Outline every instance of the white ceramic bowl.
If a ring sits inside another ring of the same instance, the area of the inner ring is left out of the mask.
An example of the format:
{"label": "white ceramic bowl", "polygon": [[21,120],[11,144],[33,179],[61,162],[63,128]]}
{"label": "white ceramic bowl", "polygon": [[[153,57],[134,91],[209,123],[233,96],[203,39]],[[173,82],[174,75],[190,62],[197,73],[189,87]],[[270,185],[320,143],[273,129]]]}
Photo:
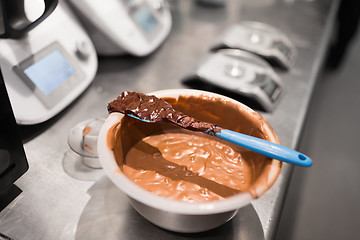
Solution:
{"label": "white ceramic bowl", "polygon": [[[112,182],[128,196],[131,203],[136,210],[144,217],[154,224],[161,227],[172,231],[183,232],[199,232],[212,229],[221,225],[232,219],[237,212],[239,208],[248,205],[254,198],[249,192],[243,192],[231,197],[222,200],[216,201],[197,203],[190,203],[182,201],[173,200],[153,194],[137,185],[124,175],[117,164],[112,151],[108,148],[107,139],[108,131],[112,126],[120,121],[124,114],[112,113],[106,120],[100,131],[98,138],[98,153],[100,161],[105,172]],[[160,97],[173,97],[177,98],[180,95],[191,96],[206,95],[212,97],[220,98],[234,103],[238,106],[239,110],[251,114],[258,115],[252,109],[230,98],[217,94],[203,91],[187,89],[171,89],[169,90],[164,90],[148,93]],[[258,196],[262,195],[275,181],[279,174],[281,166],[280,162],[276,160],[272,160],[269,173],[265,176],[267,184],[259,187],[255,190]],[[267,123],[263,126],[263,130],[268,137],[270,141],[278,143],[278,140],[271,127]]]}

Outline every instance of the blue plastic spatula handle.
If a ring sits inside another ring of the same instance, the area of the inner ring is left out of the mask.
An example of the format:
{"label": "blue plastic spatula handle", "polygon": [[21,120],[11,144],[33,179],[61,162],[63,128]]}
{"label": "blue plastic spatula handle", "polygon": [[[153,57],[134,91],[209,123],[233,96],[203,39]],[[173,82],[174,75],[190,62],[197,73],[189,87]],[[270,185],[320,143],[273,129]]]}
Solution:
{"label": "blue plastic spatula handle", "polygon": [[[212,135],[250,150],[269,157],[275,159],[296,165],[307,167],[312,166],[312,160],[307,156],[301,153],[294,150],[278,144],[262,139],[229,130],[220,128],[218,127],[221,131],[214,134],[214,133],[207,131],[205,133]],[[126,114],[129,116],[144,122],[151,123],[151,121],[140,118],[131,114]]]}
{"label": "blue plastic spatula handle", "polygon": [[312,166],[312,160],[307,156],[301,153],[294,150],[278,144],[262,139],[232,131],[231,130],[221,129],[222,130],[214,135],[219,138],[253,151],[269,157],[275,159],[296,165],[307,167]]}

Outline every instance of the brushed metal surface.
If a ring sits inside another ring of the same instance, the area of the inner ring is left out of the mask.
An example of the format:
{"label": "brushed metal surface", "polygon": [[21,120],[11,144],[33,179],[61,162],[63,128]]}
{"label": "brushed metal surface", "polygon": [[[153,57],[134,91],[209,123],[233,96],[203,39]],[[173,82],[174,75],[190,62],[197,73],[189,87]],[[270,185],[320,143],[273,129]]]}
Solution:
{"label": "brushed metal surface", "polygon": [[225,28],[242,20],[262,21],[273,25],[286,33],[298,49],[298,55],[294,67],[288,72],[278,71],[284,83],[285,93],[278,106],[271,114],[261,113],[272,126],[285,146],[296,148],[312,92],[326,52],[334,22],[338,1],[276,1],[228,0],[224,7],[208,7],[198,4],[194,1],[178,1],[174,0],[170,2],[173,19],[173,27],[169,36],[161,47],[148,57],[140,58],[128,56],[105,58],[100,58],[98,72],[92,84],[75,102],[53,119],[43,124],[27,127],[21,127],[21,132],[26,142],[24,146],[29,163],[29,171],[15,183],[23,192],[0,213],[0,232],[16,239],[186,239],[190,238],[207,239],[272,239],[275,235],[286,191],[293,168],[286,163],[275,185],[264,195],[239,211],[235,218],[223,226],[207,232],[189,235],[175,233],[163,230],[153,225],[140,216],[131,206],[126,198],[104,175],[101,169],[90,169],[81,164],[81,158],[72,152],[67,143],[67,136],[69,129],[84,120],[97,117],[102,118],[107,116],[106,104],[124,90],[132,90],[144,92],[170,88],[185,88],[181,80],[193,71],[202,58],[206,55],[215,39]]}

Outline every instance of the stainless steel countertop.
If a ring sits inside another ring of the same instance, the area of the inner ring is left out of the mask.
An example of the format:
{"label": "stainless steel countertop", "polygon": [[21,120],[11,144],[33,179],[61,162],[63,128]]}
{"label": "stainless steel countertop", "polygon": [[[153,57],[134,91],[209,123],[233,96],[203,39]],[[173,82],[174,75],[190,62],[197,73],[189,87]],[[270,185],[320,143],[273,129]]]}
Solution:
{"label": "stainless steel countertop", "polygon": [[170,1],[173,18],[173,27],[169,37],[157,51],[145,58],[136,58],[131,56],[100,58],[98,72],[91,86],[74,103],[53,119],[45,123],[29,127],[21,127],[21,131],[26,141],[24,145],[29,164],[29,170],[15,183],[23,192],[0,213],[0,232],[10,236],[15,239],[207,239],[274,239],[286,193],[293,167],[285,163],[276,184],[264,195],[239,211],[235,218],[226,224],[209,232],[194,234],[179,234],[163,230],[151,224],[134,211],[127,199],[107,178],[101,170],[93,170],[83,166],[80,162],[79,157],[71,151],[67,143],[67,136],[69,129],[81,121],[92,118],[107,116],[106,104],[124,90],[132,90],[144,92],[170,88],[185,88],[181,81],[186,75],[191,73],[200,61],[208,52],[211,45],[215,39],[225,28],[242,20],[261,21],[272,25],[285,32],[298,48],[298,55],[294,67],[288,72],[278,71],[284,83],[286,93],[273,113],[261,113],[272,126],[283,144],[289,147],[296,148],[302,129],[314,85],[321,69],[334,23],[338,1],[314,0],[268,0],[226,1],[225,8],[214,8],[197,5],[195,1],[174,1]]}

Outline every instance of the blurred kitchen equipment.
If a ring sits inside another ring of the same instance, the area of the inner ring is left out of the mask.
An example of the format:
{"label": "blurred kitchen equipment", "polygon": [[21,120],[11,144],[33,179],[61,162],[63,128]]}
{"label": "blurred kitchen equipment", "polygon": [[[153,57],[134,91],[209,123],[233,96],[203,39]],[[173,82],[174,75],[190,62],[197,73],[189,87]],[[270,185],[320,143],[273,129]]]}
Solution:
{"label": "blurred kitchen equipment", "polygon": [[0,70],[0,211],[3,204],[3,200],[2,195],[5,195],[5,197],[9,197],[10,194],[6,193],[16,180],[27,171],[28,165],[26,157],[20,135],[15,120],[12,109],[11,104],[9,100],[6,87]]}
{"label": "blurred kitchen equipment", "polygon": [[203,5],[211,7],[224,7],[226,4],[226,0],[196,0],[196,3],[200,5]]}
{"label": "blurred kitchen equipment", "polygon": [[155,50],[165,39],[169,33],[171,28],[172,22],[171,16],[168,4],[166,0],[109,0],[105,3],[101,1],[83,0],[68,0],[87,30],[94,44],[99,55],[117,55],[127,53],[137,56],[144,56],[149,54]]}
{"label": "blurred kitchen equipment", "polygon": [[278,29],[265,23],[247,21],[233,26],[226,30],[220,38],[216,40],[213,49],[215,51],[223,48],[240,49],[254,53],[266,59],[271,63],[284,69],[289,69],[294,63],[297,52],[295,46],[285,34]]}
{"label": "blurred kitchen equipment", "polygon": [[251,53],[236,49],[222,49],[205,57],[195,72],[185,79],[184,83],[190,79],[198,79],[202,82],[207,83],[228,91],[236,95],[242,96],[245,99],[249,99],[255,102],[262,107],[262,110],[270,112],[273,111],[277,104],[283,91],[283,84],[279,77],[268,63],[259,57]]}
{"label": "blurred kitchen equipment", "polygon": [[38,25],[53,12],[56,7],[58,3],[58,0],[44,0],[44,4],[45,8],[42,14],[35,20],[31,21],[27,18],[24,5],[24,0],[0,0],[0,38],[10,38],[17,39],[23,37],[25,34]]}
{"label": "blurred kitchen equipment", "polygon": [[[97,58],[95,49],[90,39],[66,4],[61,2],[49,17],[39,25],[31,30],[28,34],[19,39],[0,39],[0,62],[17,123],[26,125],[40,123],[49,119],[58,113],[66,107],[85,90],[92,81],[95,75],[97,68]],[[35,3],[28,6],[27,12],[34,12],[38,6]]]}

